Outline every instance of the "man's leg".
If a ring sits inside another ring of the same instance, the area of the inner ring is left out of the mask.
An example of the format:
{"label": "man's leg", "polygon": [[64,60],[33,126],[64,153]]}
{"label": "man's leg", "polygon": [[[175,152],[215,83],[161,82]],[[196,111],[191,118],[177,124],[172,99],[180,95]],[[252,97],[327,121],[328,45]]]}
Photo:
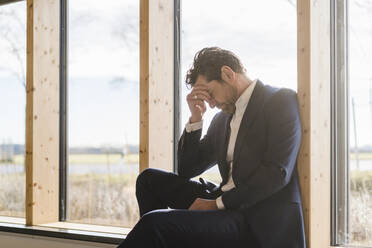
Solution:
{"label": "man's leg", "polygon": [[209,194],[205,193],[205,188],[201,183],[184,178],[181,177],[173,173],[153,168],[144,170],[138,177],[136,184],[136,195],[139,207],[140,215],[142,217],[146,213],[153,210],[170,208],[179,209],[187,209],[197,197],[208,198]]}
{"label": "man's leg", "polygon": [[144,215],[125,239],[118,248],[135,248],[139,247],[154,248],[186,248],[211,247],[215,248],[230,247],[238,248],[242,247],[257,248],[258,246],[252,237],[249,229],[244,220],[244,216],[240,212],[227,210],[199,211],[179,210],[154,210]]}

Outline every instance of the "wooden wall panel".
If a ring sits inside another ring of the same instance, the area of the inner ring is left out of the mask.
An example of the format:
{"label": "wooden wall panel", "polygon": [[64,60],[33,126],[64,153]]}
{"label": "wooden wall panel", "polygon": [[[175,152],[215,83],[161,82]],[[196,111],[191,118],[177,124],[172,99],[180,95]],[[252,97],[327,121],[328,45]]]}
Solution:
{"label": "wooden wall panel", "polygon": [[330,189],[331,185],[330,176],[330,103],[330,82],[331,78],[330,71],[330,0],[321,1],[313,0],[298,0],[298,90],[301,120],[303,128],[302,144],[300,150],[298,163],[303,201],[303,205],[308,247],[313,248],[330,247]]}
{"label": "wooden wall panel", "polygon": [[33,46],[34,42],[33,35],[33,0],[27,0],[27,48],[26,46],[27,54],[26,77],[26,135],[25,144],[26,152],[25,150],[26,178],[26,194],[25,205],[27,224],[31,225],[33,216],[32,206],[33,200],[32,176],[33,172],[33,135],[33,105],[34,97],[33,90],[34,92],[33,77]]}
{"label": "wooden wall panel", "polygon": [[174,124],[173,120],[174,112],[174,44],[174,0],[142,0],[141,3],[141,41],[141,70],[140,80],[141,86],[141,123],[140,140],[147,143],[141,144],[141,149],[140,169],[142,170],[149,167],[160,168],[168,170],[173,170],[173,134]]}
{"label": "wooden wall panel", "polygon": [[312,235],[310,242],[310,247],[328,247],[330,244],[331,220],[331,210],[330,206],[331,198],[331,155],[331,133],[330,129],[331,125],[331,96],[330,92],[331,84],[331,55],[330,46],[331,42],[330,29],[331,12],[330,7],[330,0],[316,1],[318,0],[311,0],[312,9],[311,14],[311,32],[312,36],[311,43],[311,103],[311,161],[311,206],[310,210],[311,214],[310,231]]}
{"label": "wooden wall panel", "polygon": [[60,11],[59,0],[27,0],[28,13],[27,26],[27,94],[26,119],[26,225],[32,225],[58,221],[58,210],[59,178],[58,174],[59,158],[59,19]]}
{"label": "wooden wall panel", "polygon": [[149,0],[140,0],[140,159],[139,161],[140,171],[142,171],[148,167],[149,163],[149,103]]}
{"label": "wooden wall panel", "polygon": [[310,74],[311,70],[310,65],[311,58],[310,53],[310,0],[299,0],[297,3],[297,30],[298,28],[297,35],[298,42],[297,46],[298,66],[298,97],[302,130],[302,140],[298,158],[298,167],[302,198],[305,227],[307,242],[307,247],[309,247],[309,232],[310,218],[309,220],[310,208],[310,166],[311,162],[310,157],[311,152],[310,137],[311,124],[310,121],[311,100]]}

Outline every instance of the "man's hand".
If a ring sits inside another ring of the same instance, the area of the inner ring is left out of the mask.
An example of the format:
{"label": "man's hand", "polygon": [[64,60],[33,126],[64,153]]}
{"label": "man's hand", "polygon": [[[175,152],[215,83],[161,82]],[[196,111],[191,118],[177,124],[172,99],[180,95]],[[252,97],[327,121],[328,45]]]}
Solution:
{"label": "man's hand", "polygon": [[189,208],[189,210],[218,210],[215,200],[211,200],[199,198],[196,198],[196,199],[193,203]]}
{"label": "man's hand", "polygon": [[207,90],[207,87],[203,85],[197,84],[196,84],[190,94],[187,95],[187,102],[191,113],[190,122],[191,123],[198,122],[202,120],[202,115],[206,112],[206,108],[205,101],[209,102],[213,101]]}

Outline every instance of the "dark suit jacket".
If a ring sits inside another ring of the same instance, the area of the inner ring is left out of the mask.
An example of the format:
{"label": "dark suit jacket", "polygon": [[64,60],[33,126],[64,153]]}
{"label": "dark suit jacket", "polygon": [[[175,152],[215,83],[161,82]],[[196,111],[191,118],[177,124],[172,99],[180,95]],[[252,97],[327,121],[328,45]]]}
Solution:
{"label": "dark suit jacket", "polygon": [[[295,92],[289,89],[280,89],[265,85],[258,81],[246,109],[239,129],[234,151],[232,175],[236,188],[222,194],[222,200],[226,208],[242,211],[250,228],[262,247],[305,247],[300,191],[296,163],[301,137],[301,128],[298,110],[297,96]],[[201,129],[190,133],[184,132],[178,145],[178,175],[188,178],[195,177],[211,167],[217,164],[222,178],[221,186],[227,183],[229,170],[226,160],[226,154],[229,136],[229,124],[232,116],[224,112],[220,112],[214,116],[205,136],[201,139]]]}

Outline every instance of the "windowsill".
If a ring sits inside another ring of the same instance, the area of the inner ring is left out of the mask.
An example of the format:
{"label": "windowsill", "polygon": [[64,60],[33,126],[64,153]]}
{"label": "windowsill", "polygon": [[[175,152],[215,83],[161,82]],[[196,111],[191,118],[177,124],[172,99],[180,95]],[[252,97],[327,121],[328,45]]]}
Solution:
{"label": "windowsill", "polygon": [[371,248],[371,246],[366,246],[350,245],[341,245],[339,246],[330,246],[330,248]]}
{"label": "windowsill", "polygon": [[114,244],[118,244],[128,234],[131,229],[127,228],[93,225],[82,224],[66,222],[61,222],[51,223],[34,226],[25,226],[25,218],[20,218],[6,217],[0,216],[0,232],[9,232],[26,234],[39,236],[43,236],[76,240],[96,242]]}

